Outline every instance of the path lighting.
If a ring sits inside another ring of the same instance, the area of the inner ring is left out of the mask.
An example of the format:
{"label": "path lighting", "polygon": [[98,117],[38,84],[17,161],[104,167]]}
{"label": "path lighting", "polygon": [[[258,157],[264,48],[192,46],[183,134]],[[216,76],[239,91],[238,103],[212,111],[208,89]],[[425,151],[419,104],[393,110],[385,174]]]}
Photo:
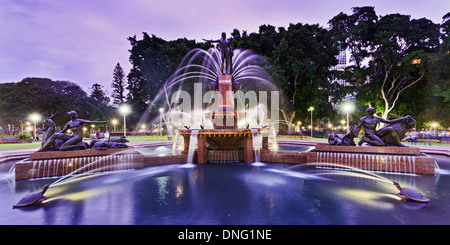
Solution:
{"label": "path lighting", "polygon": [[41,115],[37,114],[38,113],[34,113],[29,116],[30,120],[34,122],[34,133],[33,137],[35,141],[37,140],[36,129],[36,122],[41,120]]}
{"label": "path lighting", "polygon": [[162,119],[164,111],[164,110],[163,108],[159,108],[160,116],[159,132],[159,135],[162,136]]}
{"label": "path lighting", "polygon": [[313,136],[313,115],[314,107],[310,106],[312,107],[309,107],[308,111],[311,111],[311,139]]}
{"label": "path lighting", "polygon": [[431,125],[432,129],[435,130],[435,134],[438,134],[438,130],[439,124],[436,122],[432,122]]}
{"label": "path lighting", "polygon": [[124,136],[125,138],[126,136],[126,115],[130,113],[131,111],[131,110],[130,106],[126,104],[121,104],[123,105],[119,106],[119,112],[123,114],[124,118],[123,128]]}
{"label": "path lighting", "polygon": [[349,114],[353,112],[355,108],[353,103],[349,101],[348,101],[343,104],[343,110],[347,115],[347,133],[351,132],[350,131],[349,124]]}
{"label": "path lighting", "polygon": [[116,132],[116,125],[118,125],[118,120],[117,119],[113,119],[112,118],[111,123],[113,126],[114,132]]}
{"label": "path lighting", "polygon": [[296,131],[299,132],[301,131],[301,123],[302,125],[301,121],[299,121],[297,122]]}

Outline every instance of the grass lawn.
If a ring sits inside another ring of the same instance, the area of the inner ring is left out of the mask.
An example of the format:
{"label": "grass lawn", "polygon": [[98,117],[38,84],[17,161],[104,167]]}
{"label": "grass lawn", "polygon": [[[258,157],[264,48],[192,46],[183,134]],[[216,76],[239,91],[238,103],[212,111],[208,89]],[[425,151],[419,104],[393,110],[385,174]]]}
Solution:
{"label": "grass lawn", "polygon": [[[5,149],[14,149],[33,148],[37,148],[41,147],[41,143],[39,140],[38,142],[26,143],[18,143],[0,144],[0,150]],[[127,139],[131,142],[140,142],[159,141],[166,141],[168,140],[166,136],[158,137],[160,136],[156,137],[152,136],[153,137],[127,137]],[[85,139],[83,140],[89,143],[90,141],[89,139]]]}

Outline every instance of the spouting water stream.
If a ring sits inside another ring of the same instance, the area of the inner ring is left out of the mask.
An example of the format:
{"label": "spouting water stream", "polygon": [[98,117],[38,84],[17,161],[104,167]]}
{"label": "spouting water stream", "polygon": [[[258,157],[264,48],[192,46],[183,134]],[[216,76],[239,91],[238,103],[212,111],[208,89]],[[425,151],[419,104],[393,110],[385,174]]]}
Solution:
{"label": "spouting water stream", "polygon": [[199,130],[197,129],[193,129],[191,132],[191,134],[189,144],[189,148],[187,160],[187,163],[182,165],[182,167],[189,168],[196,166],[193,163],[194,155],[197,143],[197,138]]}

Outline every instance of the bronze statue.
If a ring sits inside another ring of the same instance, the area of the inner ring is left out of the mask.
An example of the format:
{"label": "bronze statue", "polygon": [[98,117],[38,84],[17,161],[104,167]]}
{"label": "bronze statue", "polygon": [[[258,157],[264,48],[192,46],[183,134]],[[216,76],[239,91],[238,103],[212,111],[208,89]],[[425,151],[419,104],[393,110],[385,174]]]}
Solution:
{"label": "bronze statue", "polygon": [[[202,39],[205,41],[211,43],[219,43],[219,47],[221,55],[222,64],[221,69],[222,74],[230,74],[232,73],[232,61],[233,51],[231,47],[230,41],[226,39],[226,34],[224,31],[222,34],[222,38],[218,40],[210,40]],[[226,69],[225,73],[224,72],[224,65],[226,61]]]}
{"label": "bronze statue", "polygon": [[[53,113],[48,117],[45,118],[43,122],[43,128],[44,132],[42,137],[41,148],[46,143],[55,132],[56,126],[52,119],[53,117],[57,112],[56,112],[54,113]],[[56,148],[56,144],[60,143],[58,142],[53,142],[51,148]]]}
{"label": "bronze statue", "polygon": [[351,128],[349,132],[350,133],[344,134],[346,135],[340,134],[333,134],[329,135],[328,139],[328,143],[331,145],[341,145],[352,146],[356,146],[356,143],[354,142],[354,138],[358,136],[359,132],[359,129],[355,128]]}
{"label": "bronze statue", "polygon": [[120,138],[111,139],[105,140],[92,140],[89,145],[89,148],[92,149],[103,150],[113,148],[127,148],[126,142],[130,142],[126,139],[127,138],[123,136]]}
{"label": "bronze statue", "polygon": [[[83,128],[84,124],[98,124],[107,123],[107,121],[91,121],[83,119],[78,119],[76,111],[70,111],[66,114],[72,118],[59,133],[52,134],[50,138],[46,139],[46,141],[38,151],[39,152],[55,150],[63,151],[72,150],[80,150],[88,148],[88,144],[83,141]],[[54,145],[55,141],[60,141],[59,147]],[[69,129],[72,131],[72,135],[66,134]]]}
{"label": "bronze statue", "polygon": [[[359,123],[355,127],[357,130],[363,127],[365,132],[365,138],[361,139],[358,144],[360,147],[363,143],[367,143],[374,146],[404,146],[401,141],[407,131],[415,124],[415,120],[410,116],[408,116],[392,120],[387,120],[383,118],[375,116],[375,110],[373,107],[369,107],[366,111],[368,115],[361,118]],[[376,131],[376,127],[379,122],[387,123],[387,125],[380,129]]]}
{"label": "bronze statue", "polygon": [[[369,107],[366,111],[368,115],[361,118],[359,123],[354,127],[351,128],[350,132],[344,135],[330,135],[327,142],[331,145],[341,145],[352,146],[356,145],[354,142],[354,138],[358,136],[361,127],[364,128],[365,134],[363,138],[358,143],[359,147],[364,143],[374,146],[406,146],[401,143],[401,139],[405,137],[406,132],[413,128],[416,122],[411,116],[408,116],[392,120],[388,120],[375,116],[375,110],[373,107]],[[379,122],[387,123],[387,125],[376,131],[376,127]]]}

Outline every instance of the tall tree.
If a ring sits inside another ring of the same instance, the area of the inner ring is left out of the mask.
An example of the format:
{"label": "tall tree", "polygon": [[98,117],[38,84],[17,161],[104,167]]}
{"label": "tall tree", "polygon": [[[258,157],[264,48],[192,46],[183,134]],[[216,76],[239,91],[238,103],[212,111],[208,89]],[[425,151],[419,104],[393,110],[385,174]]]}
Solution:
{"label": "tall tree", "polygon": [[[142,40],[138,40],[135,36],[128,39],[132,47],[130,51],[130,61],[133,65],[128,75],[128,84],[127,88],[129,92],[127,96],[127,101],[133,108],[133,115],[129,116],[131,122],[136,123],[139,118],[148,110],[153,113],[158,113],[157,109],[164,105],[157,103],[164,103],[164,101],[156,101],[156,96],[163,87],[166,81],[177,69],[185,55],[191,50],[197,48],[205,49],[211,46],[208,44],[198,43],[194,40],[190,40],[183,38],[171,41],[167,41],[154,35],[151,36],[144,32]],[[150,104],[154,106],[149,108]]]}
{"label": "tall tree", "polygon": [[443,16],[443,22],[441,25],[441,43],[439,52],[431,56],[430,61],[431,71],[427,77],[428,82],[425,87],[421,86],[420,91],[427,91],[428,93],[425,97],[423,104],[426,109],[424,109],[419,118],[421,122],[428,123],[432,120],[438,122],[443,128],[450,128],[450,123],[448,115],[450,114],[450,12]]}
{"label": "tall tree", "polygon": [[113,89],[112,93],[113,103],[114,104],[118,105],[124,102],[125,100],[125,87],[126,83],[125,78],[125,74],[122,68],[118,62],[114,69],[113,74],[113,81],[111,85]]}
{"label": "tall tree", "polygon": [[[88,98],[87,102],[91,109],[90,118],[92,120],[106,120],[109,118],[107,118],[112,109],[109,105],[110,99],[107,95],[107,91],[103,91],[103,86],[97,83],[94,83],[90,89],[90,94]],[[105,125],[100,125],[98,126],[102,127]]]}
{"label": "tall tree", "polygon": [[0,84],[0,119],[0,124],[3,129],[15,129],[5,133],[10,134],[17,133],[21,122],[24,123],[28,120],[28,116],[32,113],[37,113],[43,116],[48,116],[53,112],[59,111],[52,119],[58,126],[62,126],[68,121],[65,113],[71,110],[77,111],[78,115],[85,118],[89,116],[92,109],[87,103],[87,94],[77,84],[66,81],[53,81],[47,78],[26,78],[17,83],[10,83]]}
{"label": "tall tree", "polygon": [[389,114],[395,107],[402,92],[419,82],[424,81],[425,76],[429,70],[428,54],[436,51],[439,47],[439,26],[424,18],[417,20],[410,20],[409,16],[397,14],[390,14],[381,18],[377,24],[377,32],[374,41],[374,52],[372,53],[373,59],[368,66],[371,71],[370,76],[373,82],[378,84],[384,105],[383,118],[387,118]]}
{"label": "tall tree", "polygon": [[89,102],[94,105],[98,107],[104,107],[108,106],[110,99],[106,94],[106,92],[102,90],[104,86],[97,83],[93,84],[90,90],[91,93],[88,99]]}
{"label": "tall tree", "polygon": [[[335,116],[328,112],[333,111],[331,103],[342,97],[341,90],[337,88],[335,84],[329,83],[334,73],[328,69],[337,63],[335,56],[339,54],[338,46],[338,42],[329,35],[328,31],[316,25],[311,25],[298,23],[289,25],[288,29],[281,27],[277,29],[273,26],[269,25],[261,25],[257,33],[249,33],[245,32],[241,35],[238,29],[233,30],[232,35],[232,45],[241,48],[250,49],[259,54],[264,56],[268,62],[262,64],[265,70],[269,72],[280,88],[282,97],[280,97],[281,103],[280,110],[286,122],[291,123],[296,119],[308,118],[310,114],[307,110],[310,106],[314,106],[316,109],[315,113],[318,119],[323,119]],[[333,101],[329,99],[333,96]]]}
{"label": "tall tree", "polygon": [[439,26],[427,19],[411,19],[409,15],[393,14],[379,17],[375,14],[374,7],[353,8],[353,15],[348,15],[341,13],[330,20],[331,32],[336,39],[340,41],[343,47],[347,47],[351,54],[352,65],[346,68],[343,77],[349,83],[353,85],[356,92],[358,92],[357,99],[367,103],[376,105],[384,118],[388,117],[398,104],[403,92],[419,82],[425,83],[425,76],[429,70],[429,54],[437,51],[439,47]]}

